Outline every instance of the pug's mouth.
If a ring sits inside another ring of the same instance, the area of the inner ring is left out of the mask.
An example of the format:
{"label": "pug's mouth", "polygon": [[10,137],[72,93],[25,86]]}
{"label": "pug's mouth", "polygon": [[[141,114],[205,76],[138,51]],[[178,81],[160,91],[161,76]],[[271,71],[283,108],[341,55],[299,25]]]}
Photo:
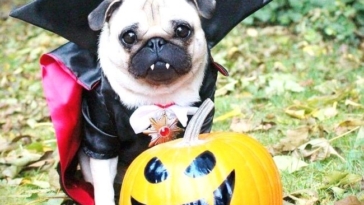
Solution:
{"label": "pug's mouth", "polygon": [[176,71],[175,67],[170,64],[166,62],[161,61],[157,61],[151,65],[147,71],[145,78],[144,78],[148,83],[153,84],[169,84],[178,79],[181,75]]}
{"label": "pug's mouth", "polygon": [[158,63],[157,61],[154,65],[153,63],[150,67],[150,69],[153,71],[156,66],[157,63],[157,65],[157,66],[159,69],[163,69],[164,66],[167,70],[170,68],[170,64],[168,63],[158,61]]}
{"label": "pug's mouth", "polygon": [[188,73],[192,68],[192,64],[191,57],[185,49],[181,47],[168,42],[164,43],[162,48],[152,50],[150,47],[146,46],[142,48],[132,57],[129,72],[132,75],[137,79],[143,80],[150,84],[155,85],[165,84],[167,85],[172,83],[178,80],[182,76]]}

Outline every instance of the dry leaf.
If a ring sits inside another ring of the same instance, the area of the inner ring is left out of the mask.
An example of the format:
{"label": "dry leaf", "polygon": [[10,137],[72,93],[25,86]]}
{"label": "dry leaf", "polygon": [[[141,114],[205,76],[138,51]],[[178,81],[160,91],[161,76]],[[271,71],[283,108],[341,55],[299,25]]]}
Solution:
{"label": "dry leaf", "polygon": [[251,120],[237,118],[233,118],[231,123],[230,128],[233,132],[244,133],[251,131],[252,131],[254,126]]}
{"label": "dry leaf", "polygon": [[364,205],[364,202],[360,202],[357,198],[356,196],[349,196],[341,200],[334,203],[334,205]]}
{"label": "dry leaf", "polygon": [[51,166],[56,160],[55,161],[54,154],[55,156],[54,151],[45,151],[43,155],[39,160],[27,165],[27,168],[32,168],[43,169],[41,168],[45,166],[47,167]]}
{"label": "dry leaf", "polygon": [[334,186],[334,187],[329,188],[332,190],[332,191],[334,195],[338,197],[339,195],[339,197],[343,195],[346,191],[345,189]]}
{"label": "dry leaf", "polygon": [[22,136],[15,137],[11,142],[7,142],[5,139],[1,138],[0,139],[0,152],[5,152],[10,151],[15,149],[21,145],[26,145],[32,143],[31,136],[27,135],[20,135]]}
{"label": "dry leaf", "polygon": [[355,128],[356,127],[364,126],[364,121],[362,120],[358,120],[355,119],[351,120],[346,120],[342,122],[341,122],[337,125],[335,129],[335,133],[338,135],[340,135],[346,132]]}
{"label": "dry leaf", "polygon": [[292,151],[298,148],[299,146],[308,141],[309,135],[309,128],[307,127],[303,127],[292,130],[287,130],[287,133],[285,138],[282,138],[278,144],[274,145],[273,146],[274,153],[280,153],[290,151]]}
{"label": "dry leaf", "polygon": [[326,159],[332,155],[338,156],[341,160],[345,161],[345,160],[331,145],[329,140],[322,138],[317,138],[319,139],[314,139],[304,144],[299,147],[298,148],[295,153],[299,156],[307,158],[308,156],[310,159],[310,161],[314,161]]}
{"label": "dry leaf", "polygon": [[14,165],[10,166],[1,166],[0,164],[0,169],[1,173],[0,174],[0,178],[6,178],[4,177],[11,178],[15,178],[17,175],[21,170],[21,168],[17,166]]}
{"label": "dry leaf", "polygon": [[364,108],[364,105],[358,103],[348,99],[346,100],[345,101],[345,105],[349,105],[357,108]]}
{"label": "dry leaf", "polygon": [[[297,81],[295,76],[290,74],[281,74],[273,73],[270,77],[268,84],[268,85],[265,89],[265,93],[269,96],[279,94],[281,94],[287,91],[296,92],[303,92],[305,89],[300,84],[295,81]],[[275,69],[286,70],[286,67],[280,62],[275,62],[275,65],[273,65],[277,68]]]}
{"label": "dry leaf", "polygon": [[335,102],[332,106],[321,109],[316,110],[312,112],[312,116],[320,120],[320,121],[324,120],[329,119],[336,116],[338,114],[337,107],[337,102]]}
{"label": "dry leaf", "polygon": [[304,167],[308,165],[307,163],[293,156],[274,156],[273,159],[274,160],[277,167],[280,171],[285,171],[289,173],[292,173],[299,170]]}
{"label": "dry leaf", "polygon": [[332,171],[327,173],[326,174],[324,180],[325,185],[320,188],[322,189],[326,189],[331,187],[335,187],[346,188],[353,185],[361,183],[362,177],[361,175],[345,172],[336,171]]}
{"label": "dry leaf", "polygon": [[40,159],[42,156],[41,154],[33,153],[32,153],[25,149],[21,150],[15,150],[9,153],[6,157],[2,158],[0,158],[0,164],[5,164],[19,166],[24,166],[32,162],[34,162]]}
{"label": "dry leaf", "polygon": [[319,199],[318,194],[316,191],[312,190],[304,189],[306,190],[299,190],[285,195],[284,198],[285,201],[290,201],[294,202],[295,205],[315,205],[318,200]]}
{"label": "dry leaf", "polygon": [[266,131],[274,127],[275,125],[276,127],[276,123],[274,122],[266,122],[262,121],[260,124],[255,127],[252,131]]}
{"label": "dry leaf", "polygon": [[58,172],[57,173],[56,169],[50,169],[48,173],[49,178],[49,182],[50,186],[56,189],[60,189],[61,188],[60,185],[59,181],[60,179]]}
{"label": "dry leaf", "polygon": [[301,119],[307,119],[311,114],[314,110],[312,107],[310,107],[302,105],[293,105],[291,106],[290,106],[285,109],[285,113],[290,116],[294,118]]}

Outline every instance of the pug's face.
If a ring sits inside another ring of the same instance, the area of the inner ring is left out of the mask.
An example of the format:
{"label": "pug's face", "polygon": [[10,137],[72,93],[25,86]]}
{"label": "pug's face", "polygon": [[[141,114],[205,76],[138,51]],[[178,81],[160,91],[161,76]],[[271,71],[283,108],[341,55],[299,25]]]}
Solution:
{"label": "pug's face", "polygon": [[[200,18],[204,16],[208,17],[212,14],[215,5],[213,0],[194,1],[190,0],[124,0],[120,1],[104,2],[89,16],[90,25],[95,31],[102,28],[99,44],[99,56],[101,66],[112,87],[120,97],[122,102],[129,107],[135,107],[145,104],[162,104],[167,103],[190,104],[199,100],[198,91],[202,81],[205,67],[208,60],[208,49],[204,33],[201,27]],[[177,96],[182,94],[187,100],[181,100],[183,96]]]}

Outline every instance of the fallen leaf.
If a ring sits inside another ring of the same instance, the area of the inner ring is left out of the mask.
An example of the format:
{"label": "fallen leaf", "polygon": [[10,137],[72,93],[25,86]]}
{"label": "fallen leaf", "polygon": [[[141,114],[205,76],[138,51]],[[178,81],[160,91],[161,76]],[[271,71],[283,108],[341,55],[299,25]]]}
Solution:
{"label": "fallen leaf", "polygon": [[335,133],[338,135],[340,135],[344,133],[357,127],[359,127],[364,126],[364,121],[362,120],[353,119],[349,120],[346,120],[342,122],[339,123],[335,128]]}
{"label": "fallen leaf", "polygon": [[273,128],[275,125],[276,127],[276,123],[274,122],[268,122],[262,121],[260,124],[255,127],[254,127],[252,131],[266,131]]}
{"label": "fallen leaf", "polygon": [[58,172],[57,173],[56,169],[50,169],[48,173],[49,178],[49,182],[50,186],[58,190],[61,188],[60,185],[59,180],[60,180]]}
{"label": "fallen leaf", "polygon": [[364,108],[364,105],[358,103],[348,99],[346,100],[345,101],[345,105],[349,105],[357,108]]}
{"label": "fallen leaf", "polygon": [[55,160],[53,155],[53,151],[48,151],[44,153],[44,154],[39,160],[27,165],[26,168],[34,168],[40,170],[46,170],[52,167],[53,167],[54,164],[56,160]]}
{"label": "fallen leaf", "polygon": [[43,189],[47,189],[50,188],[50,183],[46,181],[43,181],[34,179],[30,181],[29,181],[26,183],[23,184],[31,185],[39,187]]}
{"label": "fallen leaf", "polygon": [[295,153],[296,154],[301,157],[307,158],[308,156],[310,159],[310,161],[314,161],[323,160],[331,156],[332,155],[338,156],[341,160],[345,161],[345,160],[331,145],[329,140],[322,138],[317,138],[319,139],[314,139],[298,147],[298,148]]}
{"label": "fallen leaf", "polygon": [[332,185],[336,185],[341,179],[345,177],[345,176],[349,173],[336,171],[332,171],[327,173],[326,174],[324,178],[324,182],[327,184]]}
{"label": "fallen leaf", "polygon": [[7,181],[7,185],[12,186],[18,186],[22,183],[23,179],[24,178],[7,178],[6,181]]}
{"label": "fallen leaf", "polygon": [[2,138],[0,138],[0,152],[7,152],[15,149],[21,145],[26,145],[32,143],[31,136],[27,135],[21,135],[16,137],[9,142]]}
{"label": "fallen leaf", "polygon": [[230,128],[233,132],[244,133],[248,132],[253,130],[254,126],[252,121],[247,119],[233,118],[232,122],[230,126]]}
{"label": "fallen leaf", "polygon": [[325,188],[335,187],[346,188],[349,186],[355,185],[360,183],[362,179],[362,177],[361,175],[345,172],[336,171],[332,171],[325,174],[324,181],[325,185],[322,186],[321,189],[327,189]]}
{"label": "fallen leaf", "polygon": [[[274,95],[281,94],[287,91],[296,92],[302,92],[306,89],[298,83],[296,81],[295,76],[288,74],[272,74],[271,78],[268,83],[268,85],[265,89],[265,93],[269,96]],[[280,69],[285,70],[285,68],[283,64],[279,62],[276,62],[274,66]]]}
{"label": "fallen leaf", "polygon": [[221,121],[223,121],[231,118],[237,116],[242,115],[242,114],[241,110],[237,107],[236,108],[215,118],[214,119],[214,123]]}
{"label": "fallen leaf", "polygon": [[234,91],[236,86],[238,82],[238,81],[232,78],[228,78],[229,80],[229,82],[223,86],[216,90],[215,96],[217,97],[219,96],[223,96],[227,94],[232,91]]}
{"label": "fallen leaf", "polygon": [[280,171],[285,171],[289,173],[292,173],[299,170],[308,165],[307,163],[293,156],[286,156],[280,155],[282,156],[277,155],[279,156],[274,156],[273,159],[274,160],[277,167]]}
{"label": "fallen leaf", "polygon": [[300,190],[287,194],[283,197],[284,201],[293,201],[295,205],[315,205],[316,203],[319,199],[317,191],[305,189],[306,190]]}
{"label": "fallen leaf", "polygon": [[287,130],[286,137],[281,139],[278,144],[273,145],[273,149],[275,153],[279,153],[292,151],[298,148],[299,146],[308,141],[309,135],[309,128],[307,127],[302,127],[291,130]]}
{"label": "fallen leaf", "polygon": [[11,178],[15,178],[21,170],[21,167],[20,167],[13,165],[11,166],[0,166],[0,172],[1,170],[0,177],[1,178],[6,178],[4,177]]}
{"label": "fallen leaf", "polygon": [[362,176],[357,174],[348,173],[344,178],[340,180],[339,185],[345,187],[347,187],[347,185],[352,185],[356,184],[360,182],[362,178]]}
{"label": "fallen leaf", "polygon": [[16,150],[9,153],[6,157],[0,158],[0,164],[5,164],[19,166],[19,167],[24,166],[32,162],[39,160],[42,156],[41,154],[33,153],[32,153],[25,149],[21,149],[23,150]]}
{"label": "fallen leaf", "polygon": [[341,200],[334,203],[334,205],[364,205],[364,203],[359,201],[356,196],[349,196]]}
{"label": "fallen leaf", "polygon": [[334,117],[338,114],[337,107],[337,103],[336,101],[333,105],[322,109],[318,109],[312,112],[312,116],[320,120],[321,121]]}
{"label": "fallen leaf", "polygon": [[286,114],[294,118],[301,119],[306,119],[311,115],[314,110],[312,107],[310,107],[303,105],[293,105],[288,107],[284,110]]}
{"label": "fallen leaf", "polygon": [[345,189],[334,186],[335,187],[332,187],[330,188],[336,197],[340,197],[344,194],[346,190]]}

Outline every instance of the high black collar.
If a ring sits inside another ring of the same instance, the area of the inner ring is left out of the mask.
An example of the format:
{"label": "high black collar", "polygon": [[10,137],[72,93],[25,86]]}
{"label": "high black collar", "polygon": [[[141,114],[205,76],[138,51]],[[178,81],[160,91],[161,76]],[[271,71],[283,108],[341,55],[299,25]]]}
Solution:
{"label": "high black collar", "polygon": [[[87,17],[89,13],[99,5],[103,0],[36,0],[11,12],[10,16],[17,18],[45,29],[53,32],[73,42],[86,49],[96,50],[99,32],[94,31],[89,28]],[[226,34],[245,18],[271,1],[272,0],[216,0],[216,9],[214,15],[211,19],[202,19],[202,26],[205,32],[209,47],[211,48],[224,38]]]}

